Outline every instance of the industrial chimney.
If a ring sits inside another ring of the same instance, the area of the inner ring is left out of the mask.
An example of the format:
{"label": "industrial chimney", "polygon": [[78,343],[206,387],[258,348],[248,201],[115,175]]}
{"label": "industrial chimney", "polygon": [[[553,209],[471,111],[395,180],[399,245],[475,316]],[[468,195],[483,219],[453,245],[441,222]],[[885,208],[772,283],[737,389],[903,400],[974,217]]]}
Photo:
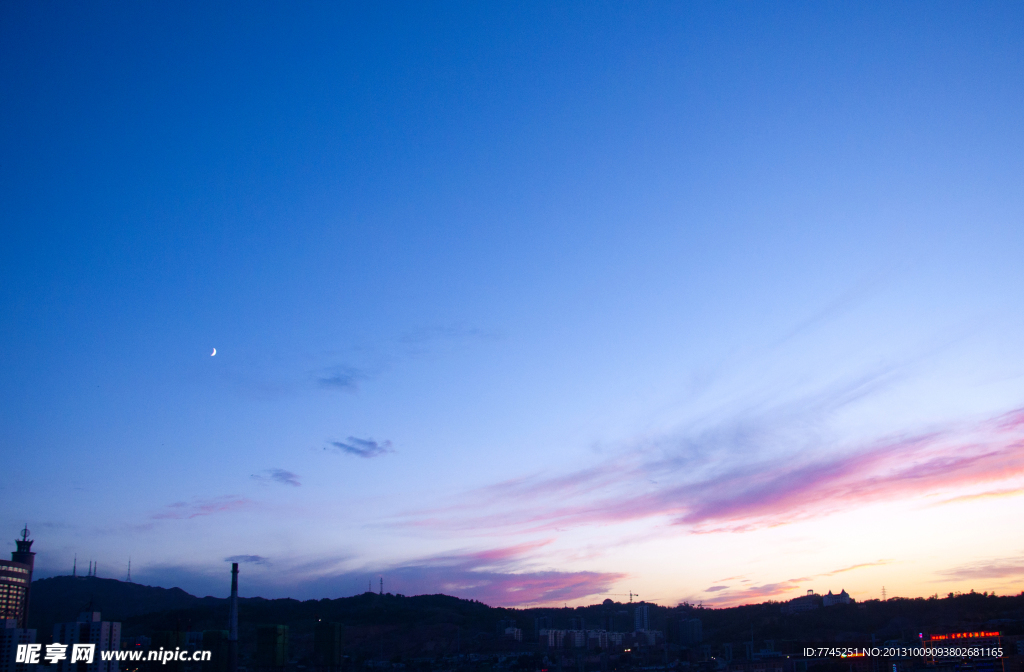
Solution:
{"label": "industrial chimney", "polygon": [[228,656],[227,672],[237,672],[238,668],[238,563],[232,563],[231,598],[230,596],[229,617]]}

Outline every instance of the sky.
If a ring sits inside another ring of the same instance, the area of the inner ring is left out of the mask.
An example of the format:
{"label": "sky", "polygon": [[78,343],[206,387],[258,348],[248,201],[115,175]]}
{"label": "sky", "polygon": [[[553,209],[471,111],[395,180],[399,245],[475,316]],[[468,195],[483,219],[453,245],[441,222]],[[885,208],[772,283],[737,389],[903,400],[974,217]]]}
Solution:
{"label": "sky", "polygon": [[445,593],[498,606],[581,605],[608,599],[729,606],[845,589],[856,599],[1024,589],[1024,157],[1024,5],[1012,2],[736,3],[61,3],[47,1],[0,4],[0,524],[9,547],[26,522],[35,540],[37,578],[71,573],[95,562],[98,576],[133,581],[226,597],[231,562],[240,562],[242,596],[337,598],[373,589],[404,594]]}

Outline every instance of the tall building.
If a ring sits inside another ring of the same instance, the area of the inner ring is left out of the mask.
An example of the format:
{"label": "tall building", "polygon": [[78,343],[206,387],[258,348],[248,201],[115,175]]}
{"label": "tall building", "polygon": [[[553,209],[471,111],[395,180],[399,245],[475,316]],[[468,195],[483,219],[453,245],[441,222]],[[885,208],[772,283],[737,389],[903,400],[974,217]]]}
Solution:
{"label": "tall building", "polygon": [[691,646],[702,642],[702,621],[699,619],[687,619],[680,622],[680,635],[681,643],[685,645]]}
{"label": "tall building", "polygon": [[56,672],[119,672],[119,664],[116,660],[104,661],[101,652],[120,650],[120,639],[121,623],[101,621],[101,612],[82,612],[75,622],[58,623],[54,625],[53,642],[70,645],[81,643],[95,644],[93,663],[83,664],[82,662],[70,663],[70,656],[60,661],[56,667]]}
{"label": "tall building", "polygon": [[13,618],[4,620],[0,629],[0,672],[31,672],[36,669],[37,665],[16,662],[18,644],[36,644],[36,629],[24,629],[17,627],[17,621]]}
{"label": "tall building", "polygon": [[289,627],[285,625],[261,625],[256,627],[256,665],[258,669],[279,668],[286,666],[288,662],[289,636]]}
{"label": "tall building", "polygon": [[650,629],[649,605],[645,604],[639,604],[635,607],[634,614],[634,631],[645,631]]}
{"label": "tall building", "polygon": [[563,630],[543,629],[539,633],[539,638],[542,645],[549,648],[561,649],[564,645],[565,636],[567,631]]}
{"label": "tall building", "polygon": [[231,576],[231,590],[229,608],[228,655],[227,672],[238,672],[238,563],[232,563]]}
{"label": "tall building", "polygon": [[228,645],[229,631],[225,630],[208,630],[203,632],[202,645],[202,650],[211,651],[211,659],[202,663],[202,668],[203,672],[228,672]]}
{"label": "tall building", "polygon": [[502,634],[503,638],[514,641],[518,642],[522,642],[522,629],[515,627],[507,627]]}
{"label": "tall building", "polygon": [[502,619],[497,622],[496,627],[497,634],[502,635],[507,628],[516,628],[517,624],[516,619]]}
{"label": "tall building", "polygon": [[28,538],[30,532],[27,527],[22,530],[22,539],[16,540],[17,551],[13,553],[11,561],[0,560],[0,620],[15,619],[17,629],[25,629],[27,625],[30,591],[35,553],[31,551],[32,540]]}
{"label": "tall building", "polygon": [[[177,631],[159,630],[153,632],[151,640],[150,649],[155,650],[163,649],[172,651],[176,649],[188,650],[188,637],[189,633],[186,631]],[[186,663],[179,661],[172,660],[161,664],[161,672],[182,672],[186,667]]]}
{"label": "tall building", "polygon": [[314,630],[314,660],[315,666],[328,670],[338,670],[342,665],[343,624],[334,622],[318,621]]}

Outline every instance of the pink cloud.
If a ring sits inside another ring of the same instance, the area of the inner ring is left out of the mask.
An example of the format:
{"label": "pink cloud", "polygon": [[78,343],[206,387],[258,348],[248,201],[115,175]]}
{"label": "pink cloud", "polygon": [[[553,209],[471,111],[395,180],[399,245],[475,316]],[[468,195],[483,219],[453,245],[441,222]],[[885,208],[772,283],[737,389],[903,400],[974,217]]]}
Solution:
{"label": "pink cloud", "polygon": [[579,599],[608,592],[612,584],[625,577],[624,573],[562,572],[549,571],[505,574],[472,572],[449,576],[443,585],[443,592],[477,600],[491,605],[514,606],[557,604],[561,602]]}
{"label": "pink cloud", "polygon": [[1018,496],[1024,494],[1024,488],[1006,488],[972,494],[958,496],[943,500],[937,503],[938,505],[960,502],[987,499],[1002,498]]}
{"label": "pink cloud", "polygon": [[746,587],[741,589],[720,592],[710,598],[702,600],[707,605],[721,608],[761,602],[769,599],[785,597],[800,589],[801,585],[811,580],[808,576],[774,583]]}
{"label": "pink cloud", "polygon": [[719,593],[704,600],[705,603],[718,607],[736,606],[766,599],[788,599],[804,585],[819,577],[829,577],[863,568],[890,564],[892,560],[880,560],[873,562],[861,563],[816,575],[791,579],[775,583],[751,586],[736,590],[729,590],[730,586],[720,585],[705,589],[704,593]]}
{"label": "pink cloud", "polygon": [[152,514],[151,519],[189,519],[221,513],[251,508],[255,503],[248,499],[233,495],[197,500],[190,502],[179,502],[168,505],[163,512]]}
{"label": "pink cloud", "polygon": [[614,459],[570,474],[544,479],[535,476],[503,482],[469,495],[452,507],[404,517],[401,524],[492,533],[556,531],[569,526],[607,524],[662,516],[694,533],[741,532],[828,514],[870,503],[899,500],[997,483],[1024,475],[1024,410],[1019,410],[967,427],[952,427],[945,430],[880,440],[866,446],[834,450],[823,456],[820,451],[753,460],[742,455],[700,453],[644,460],[640,457]]}
{"label": "pink cloud", "polygon": [[496,563],[505,562],[520,558],[526,553],[543,547],[552,543],[555,539],[547,539],[537,541],[525,542],[514,546],[499,548],[473,553],[465,556],[465,558],[474,560],[479,563]]}
{"label": "pink cloud", "polygon": [[1002,558],[957,566],[951,569],[938,572],[939,575],[946,577],[941,581],[956,581],[972,579],[991,579],[1024,577],[1024,555],[1015,557]]}
{"label": "pink cloud", "polygon": [[625,574],[582,571],[573,572],[553,571],[525,571],[524,565],[530,552],[548,544],[550,539],[505,547],[473,552],[456,552],[429,557],[369,572],[364,570],[337,576],[333,579],[344,584],[353,579],[361,581],[368,573],[385,575],[390,590],[407,594],[429,594],[442,593],[468,599],[474,599],[493,606],[560,605],[564,602],[607,593],[615,582],[625,577]]}
{"label": "pink cloud", "polygon": [[828,577],[862,568],[868,567],[881,566],[891,564],[892,560],[880,560],[875,562],[862,563],[839,569],[818,575],[824,577]]}
{"label": "pink cloud", "polygon": [[988,441],[981,443],[948,436],[928,435],[884,443],[864,451],[805,464],[757,465],[757,469],[738,470],[700,483],[690,484],[677,523],[692,524],[745,522],[757,526],[824,514],[873,502],[908,498],[933,492],[1004,480],[1024,473],[1024,442],[1019,439],[1002,442]]}

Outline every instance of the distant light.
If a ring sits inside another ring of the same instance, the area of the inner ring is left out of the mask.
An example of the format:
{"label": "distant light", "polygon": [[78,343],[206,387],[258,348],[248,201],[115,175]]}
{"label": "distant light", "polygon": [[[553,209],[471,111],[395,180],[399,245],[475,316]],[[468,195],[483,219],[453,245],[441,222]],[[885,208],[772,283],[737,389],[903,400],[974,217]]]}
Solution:
{"label": "distant light", "polygon": [[933,640],[964,639],[975,638],[984,638],[999,637],[1001,632],[995,631],[983,631],[981,632],[972,632],[952,633],[944,635],[930,635],[928,639]]}

